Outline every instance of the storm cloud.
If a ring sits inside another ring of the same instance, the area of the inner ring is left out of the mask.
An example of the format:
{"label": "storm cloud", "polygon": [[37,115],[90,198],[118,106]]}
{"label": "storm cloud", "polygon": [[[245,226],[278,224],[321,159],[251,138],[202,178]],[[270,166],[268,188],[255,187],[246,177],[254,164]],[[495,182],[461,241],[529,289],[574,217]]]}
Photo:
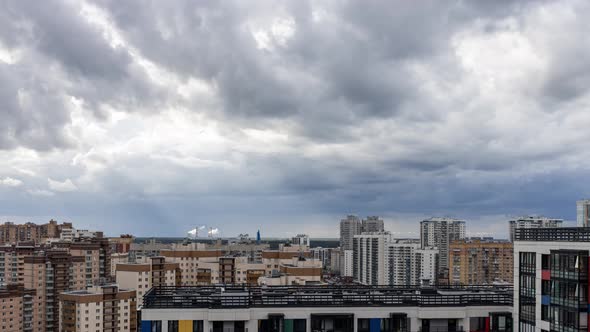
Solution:
{"label": "storm cloud", "polygon": [[502,230],[509,215],[534,213],[574,220],[575,200],[590,195],[582,180],[590,174],[588,142],[590,135],[590,40],[587,21],[590,5],[584,1],[420,1],[281,1],[97,1],[7,1],[0,4],[0,216],[7,220],[43,221],[48,216],[115,233],[181,235],[196,224],[212,224],[228,236],[263,228],[267,235],[284,236],[304,230],[316,236],[336,236],[338,218],[349,213],[383,215],[392,227],[415,227],[420,218],[431,215],[451,215],[468,219],[472,233]]}

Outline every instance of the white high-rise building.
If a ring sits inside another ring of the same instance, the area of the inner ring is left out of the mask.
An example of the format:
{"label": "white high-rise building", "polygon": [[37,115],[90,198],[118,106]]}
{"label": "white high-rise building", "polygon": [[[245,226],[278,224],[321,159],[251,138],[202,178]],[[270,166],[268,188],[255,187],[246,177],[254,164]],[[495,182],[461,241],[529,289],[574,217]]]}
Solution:
{"label": "white high-rise building", "polygon": [[416,251],[419,258],[420,264],[420,275],[419,280],[421,285],[433,285],[436,283],[437,275],[438,267],[437,269],[439,250],[435,247],[429,247],[427,248],[420,249]]}
{"label": "white high-rise building", "polygon": [[465,221],[451,218],[443,218],[433,217],[420,222],[420,230],[421,246],[422,248],[435,247],[439,249],[438,264],[439,272],[446,271],[448,268],[449,250],[449,244],[453,241],[465,238]]}
{"label": "white high-rise building", "polygon": [[576,202],[577,208],[577,226],[580,227],[590,227],[590,199],[583,199],[585,200],[580,200]]}
{"label": "white high-rise building", "polygon": [[345,277],[353,277],[353,270],[354,272],[353,265],[353,259],[354,255],[353,254],[353,250],[344,250],[343,253],[343,265],[342,276]]}
{"label": "white high-rise building", "polygon": [[306,246],[309,247],[310,245],[310,239],[308,235],[304,234],[299,234],[294,237],[292,237],[291,242],[294,245]]}
{"label": "white high-rise building", "polygon": [[340,247],[344,250],[353,250],[353,244],[354,236],[362,233],[361,221],[359,217],[354,215],[348,215],[346,219],[342,219],[340,223]]}
{"label": "white high-rise building", "polygon": [[386,262],[388,274],[387,275],[388,279],[386,284],[398,286],[402,286],[419,285],[419,279],[420,264],[416,252],[420,247],[419,240],[393,240],[392,242],[387,244],[387,258]]}
{"label": "white high-rise building", "polygon": [[391,234],[388,232],[368,232],[360,235],[355,235],[353,242],[353,276],[355,280],[363,284],[370,285],[386,285],[388,278],[387,273],[386,256],[387,244],[391,242]]}
{"label": "white high-rise building", "polygon": [[387,254],[388,256],[386,261],[389,279],[387,283],[391,285],[400,286],[413,286],[423,284],[432,285],[436,280],[436,268],[438,253],[437,248],[430,248],[421,249],[420,241],[416,239],[402,239],[400,240],[394,240],[387,245]]}
{"label": "white high-rise building", "polygon": [[540,228],[559,227],[563,226],[563,219],[556,219],[539,216],[523,216],[509,221],[509,233],[510,241],[513,242],[515,235],[515,230],[523,228]]}

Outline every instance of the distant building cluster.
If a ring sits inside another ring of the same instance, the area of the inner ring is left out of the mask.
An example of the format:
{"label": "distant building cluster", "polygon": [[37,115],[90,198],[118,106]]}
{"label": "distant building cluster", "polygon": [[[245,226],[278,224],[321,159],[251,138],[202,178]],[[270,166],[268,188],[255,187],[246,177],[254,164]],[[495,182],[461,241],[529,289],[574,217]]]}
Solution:
{"label": "distant building cluster", "polygon": [[[0,331],[70,331],[70,328],[60,327],[64,312],[60,304],[63,294],[67,292],[84,292],[89,288],[112,281],[111,262],[111,243],[101,232],[81,231],[75,230],[70,222],[60,224],[52,220],[48,223],[41,225],[30,223],[19,225],[8,223],[0,225],[0,232],[3,244],[0,248],[0,294],[4,288],[4,296],[15,297],[12,302],[16,301],[22,310],[18,321],[10,319],[3,320],[0,325]],[[116,329],[120,331],[130,331],[133,323],[128,316],[121,323],[111,321],[110,325],[123,327],[127,325],[127,329]],[[1,310],[2,316],[14,314],[16,309],[13,305],[4,305]],[[89,324],[78,323],[77,331],[81,331],[88,325],[86,332],[92,329]],[[100,324],[102,330],[104,320],[93,324]],[[128,295],[134,298],[135,291]],[[98,325],[92,325],[93,332]]]}
{"label": "distant building cluster", "polygon": [[0,331],[201,331],[243,331],[247,328],[262,332],[327,332],[436,331],[449,332],[472,331],[579,331],[587,329],[590,252],[589,200],[577,201],[578,227],[563,228],[564,220],[531,215],[508,220],[509,240],[467,236],[465,220],[442,217],[427,218],[419,223],[419,238],[396,238],[385,227],[383,219],[374,215],[363,219],[350,214],[340,221],[339,247],[313,247],[309,235],[298,234],[273,247],[262,241],[258,232],[255,239],[244,233],[233,239],[183,240],[164,244],[155,239],[139,241],[129,234],[108,238],[100,231],[77,229],[70,223],[14,224],[8,222],[0,226]]}

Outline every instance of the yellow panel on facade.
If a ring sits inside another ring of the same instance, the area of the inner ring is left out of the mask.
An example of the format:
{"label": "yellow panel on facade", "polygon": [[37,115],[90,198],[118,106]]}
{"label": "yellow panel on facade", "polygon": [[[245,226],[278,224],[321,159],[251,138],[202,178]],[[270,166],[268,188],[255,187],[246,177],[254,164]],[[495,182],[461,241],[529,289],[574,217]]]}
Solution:
{"label": "yellow panel on facade", "polygon": [[193,330],[193,321],[191,320],[180,320],[179,323],[179,332],[192,332]]}

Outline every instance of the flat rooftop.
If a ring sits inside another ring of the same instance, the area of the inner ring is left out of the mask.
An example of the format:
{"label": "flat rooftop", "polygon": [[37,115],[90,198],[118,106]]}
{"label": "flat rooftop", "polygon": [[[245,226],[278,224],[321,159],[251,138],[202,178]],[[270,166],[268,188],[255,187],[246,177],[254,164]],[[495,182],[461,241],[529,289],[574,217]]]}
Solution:
{"label": "flat rooftop", "polygon": [[188,308],[203,308],[216,309],[270,307],[335,307],[410,306],[433,307],[502,305],[511,306],[513,301],[513,290],[510,286],[496,287],[440,288],[436,289],[428,288],[410,287],[329,285],[325,286],[240,286],[168,286],[153,288],[143,297],[143,309]]}
{"label": "flat rooftop", "polygon": [[530,241],[553,242],[590,242],[590,227],[550,227],[546,228],[521,228],[515,230],[515,241]]}

